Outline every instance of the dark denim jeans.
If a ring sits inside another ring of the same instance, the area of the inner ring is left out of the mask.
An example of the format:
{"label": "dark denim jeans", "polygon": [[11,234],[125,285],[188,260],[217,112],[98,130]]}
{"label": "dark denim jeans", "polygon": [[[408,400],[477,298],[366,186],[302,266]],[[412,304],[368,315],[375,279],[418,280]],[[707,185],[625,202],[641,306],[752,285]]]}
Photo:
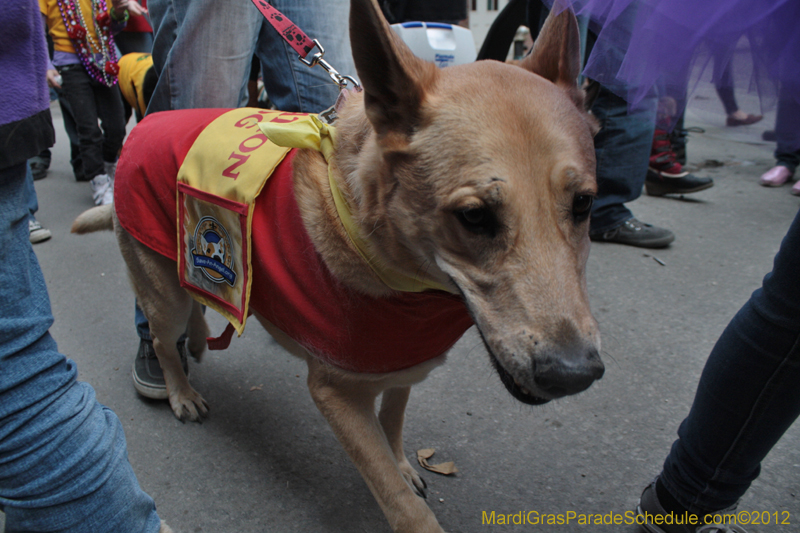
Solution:
{"label": "dark denim jeans", "polygon": [[56,344],[48,331],[53,322],[48,295],[43,276],[29,240],[30,194],[26,174],[26,162],[0,170],[0,302],[0,509],[5,512],[5,531],[124,533],[156,533],[161,525],[153,500],[141,490],[127,457],[126,441],[120,421],[112,411],[98,403],[91,385],[78,382],[76,364],[58,352]]}
{"label": "dark denim jeans", "polygon": [[655,107],[654,100],[646,100],[634,111],[629,110],[628,103],[602,85],[599,94],[592,108],[592,112],[601,123],[601,129],[594,139],[597,165],[598,196],[593,205],[590,229],[591,233],[602,233],[621,225],[634,216],[624,204],[640,197],[645,182],[655,126]]}
{"label": "dark denim jeans", "polygon": [[773,270],[729,324],[714,347],[704,368],[690,413],[677,430],[679,436],[664,464],[661,480],[669,492],[685,507],[696,514],[729,508],[737,502],[760,472],[760,463],[800,413],[800,252],[800,213],[792,224],[774,261]]}
{"label": "dark denim jeans", "polygon": [[[92,79],[80,64],[57,67],[63,79],[61,95],[69,104],[76,126],[84,175],[87,180],[105,173],[104,162],[115,162],[121,149],[126,132],[124,118],[124,111],[119,88],[115,85],[110,88]],[[97,124],[100,119],[103,128]]]}

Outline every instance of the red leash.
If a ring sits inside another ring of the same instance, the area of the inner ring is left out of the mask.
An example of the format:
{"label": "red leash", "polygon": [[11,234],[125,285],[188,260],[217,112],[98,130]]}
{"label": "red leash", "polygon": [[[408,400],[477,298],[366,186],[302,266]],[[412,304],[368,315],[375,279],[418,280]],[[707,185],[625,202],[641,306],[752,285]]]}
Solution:
{"label": "red leash", "polygon": [[298,27],[282,13],[268,3],[264,0],[252,0],[255,5],[261,13],[291,47],[304,59],[314,47],[315,43]]}
{"label": "red leash", "polygon": [[[326,70],[331,78],[341,89],[345,88],[348,82],[352,83],[356,89],[360,89],[360,84],[351,76],[342,76],[328,63],[323,58],[325,51],[317,39],[312,39],[287,17],[265,0],[252,0],[257,9],[289,45],[299,54],[300,60],[308,66],[312,67],[318,64]],[[311,60],[305,59],[315,47],[320,50],[314,55]]]}

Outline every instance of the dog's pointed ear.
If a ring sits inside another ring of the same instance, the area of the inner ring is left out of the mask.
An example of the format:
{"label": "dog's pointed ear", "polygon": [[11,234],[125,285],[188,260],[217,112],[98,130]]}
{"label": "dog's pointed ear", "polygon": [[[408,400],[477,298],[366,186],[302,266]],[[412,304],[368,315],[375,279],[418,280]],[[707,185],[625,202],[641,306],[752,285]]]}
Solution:
{"label": "dog's pointed ear", "polygon": [[422,105],[426,92],[435,82],[438,72],[435,65],[417,58],[388,25],[375,0],[352,0],[349,20],[351,45],[356,69],[364,90],[364,100],[367,117],[378,134],[380,142],[386,146],[398,146],[397,143],[405,144],[420,122]]}
{"label": "dog's pointed ear", "polygon": [[573,12],[569,9],[563,7],[556,1],[542,28],[540,33],[535,42],[531,53],[519,63],[520,66],[549,80],[567,92],[579,108],[584,109],[584,92],[578,87],[577,80],[581,68],[580,45],[580,36],[577,20]]}

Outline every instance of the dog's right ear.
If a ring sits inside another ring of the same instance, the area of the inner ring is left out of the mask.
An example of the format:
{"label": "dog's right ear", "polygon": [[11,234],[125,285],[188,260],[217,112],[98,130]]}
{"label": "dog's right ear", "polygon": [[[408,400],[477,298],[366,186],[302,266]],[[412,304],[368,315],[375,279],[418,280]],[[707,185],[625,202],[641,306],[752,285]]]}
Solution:
{"label": "dog's right ear", "polygon": [[577,79],[580,72],[581,59],[580,54],[580,36],[577,21],[572,11],[562,6],[556,1],[542,28],[530,54],[519,62],[519,66],[537,74],[552,82],[566,92],[580,109],[584,109],[584,92],[577,86]]}
{"label": "dog's right ear", "polygon": [[351,6],[349,23],[351,44],[356,69],[364,90],[364,100],[367,117],[378,134],[379,141],[384,147],[402,149],[407,143],[410,136],[417,128],[421,119],[421,109],[426,93],[435,82],[438,71],[435,65],[417,58],[388,25],[375,0],[351,0]]}

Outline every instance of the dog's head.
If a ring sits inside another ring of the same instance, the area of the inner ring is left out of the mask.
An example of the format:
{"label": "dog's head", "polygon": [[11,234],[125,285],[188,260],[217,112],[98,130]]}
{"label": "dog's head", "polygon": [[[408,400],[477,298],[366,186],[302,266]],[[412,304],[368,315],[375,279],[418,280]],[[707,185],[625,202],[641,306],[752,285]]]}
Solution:
{"label": "dog's head", "polygon": [[387,26],[374,0],[352,0],[350,27],[352,47],[357,70],[364,87],[363,106],[372,128],[359,153],[359,179],[363,227],[371,228],[370,243],[377,255],[413,276],[424,270],[428,276],[462,294],[505,386],[520,401],[535,404],[584,390],[603,374],[597,325],[590,312],[584,271],[589,251],[588,221],[596,187],[593,139],[597,123],[583,108],[583,93],[576,84],[579,70],[579,36],[574,16],[569,10],[548,19],[531,54],[517,66],[488,61],[440,69],[415,57]]}

